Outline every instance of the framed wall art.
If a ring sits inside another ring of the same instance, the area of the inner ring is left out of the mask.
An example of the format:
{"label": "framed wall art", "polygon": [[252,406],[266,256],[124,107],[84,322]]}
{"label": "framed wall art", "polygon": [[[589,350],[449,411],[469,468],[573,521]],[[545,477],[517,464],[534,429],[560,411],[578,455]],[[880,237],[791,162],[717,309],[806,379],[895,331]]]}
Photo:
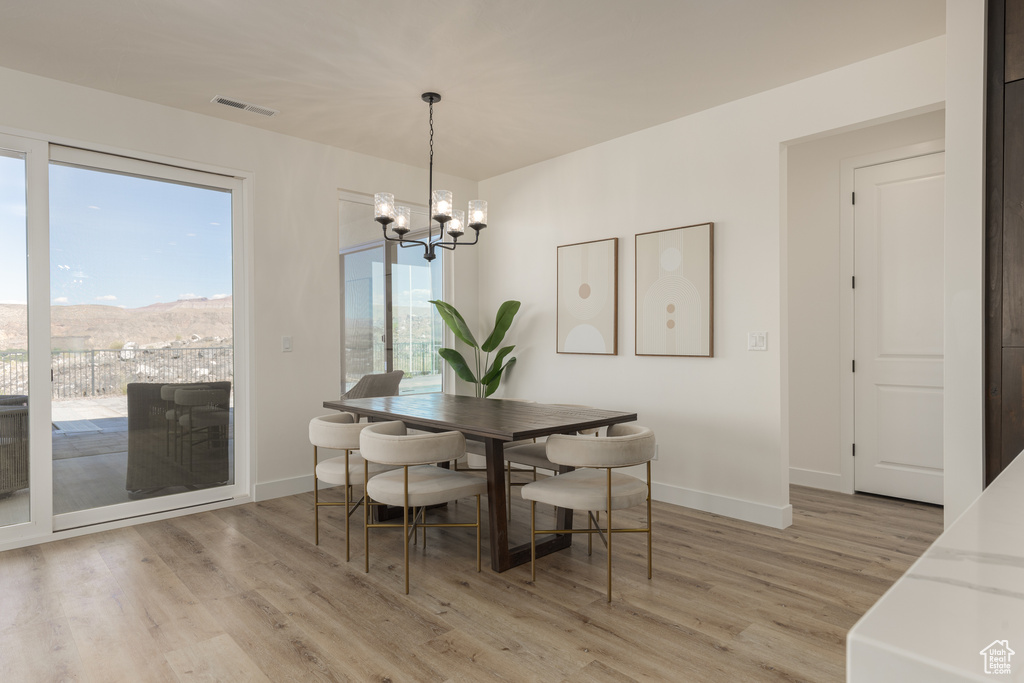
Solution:
{"label": "framed wall art", "polygon": [[635,235],[635,275],[636,279],[635,322],[635,355],[713,357],[713,222],[684,227],[643,233]]}
{"label": "framed wall art", "polygon": [[559,353],[617,355],[618,238],[606,239],[557,247],[557,274],[556,351]]}

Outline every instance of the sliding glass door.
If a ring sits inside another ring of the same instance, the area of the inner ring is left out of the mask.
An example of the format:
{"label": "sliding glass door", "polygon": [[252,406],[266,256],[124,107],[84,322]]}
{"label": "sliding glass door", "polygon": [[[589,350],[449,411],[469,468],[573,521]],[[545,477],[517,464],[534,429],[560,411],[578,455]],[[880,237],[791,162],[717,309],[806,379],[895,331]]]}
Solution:
{"label": "sliding glass door", "polygon": [[53,512],[63,527],[123,516],[132,510],[131,502],[232,486],[234,480],[233,220],[235,179],[70,149],[55,148],[50,155],[50,286]]}
{"label": "sliding glass door", "polygon": [[[442,392],[442,362],[436,351],[443,345],[443,323],[429,300],[443,298],[443,272],[444,250],[438,250],[438,257],[430,263],[422,258],[422,249],[402,247],[380,239],[380,225],[374,222],[372,201],[354,199],[341,201],[341,227],[340,231],[343,347],[342,368],[342,392],[348,390],[365,374],[402,370],[404,374],[400,387],[401,394]],[[426,213],[414,213],[414,221],[426,226]]]}
{"label": "sliding glass door", "polygon": [[44,537],[51,532],[225,500],[248,493],[248,462],[236,457],[236,418],[245,412],[245,374],[236,372],[237,348],[245,356],[246,342],[234,343],[238,309],[234,303],[241,261],[242,179],[50,144],[41,140],[0,135],[0,544]]}

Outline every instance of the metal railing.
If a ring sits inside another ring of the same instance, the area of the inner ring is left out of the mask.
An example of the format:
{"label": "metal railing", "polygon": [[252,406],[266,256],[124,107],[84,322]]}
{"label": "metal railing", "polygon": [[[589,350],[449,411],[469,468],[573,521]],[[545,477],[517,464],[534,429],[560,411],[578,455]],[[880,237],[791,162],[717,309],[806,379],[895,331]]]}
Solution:
{"label": "metal railing", "polygon": [[[54,399],[124,395],[131,382],[172,383],[233,380],[233,347],[205,348],[129,349],[113,350],[55,351],[51,353],[51,394]],[[27,353],[23,351],[1,351],[0,356],[0,394],[26,394],[28,386],[28,370]]]}
{"label": "metal railing", "polygon": [[[428,341],[426,342],[395,342],[393,346],[393,361],[395,370],[403,370],[407,376],[441,374],[443,367],[443,362],[437,351],[443,344]],[[352,348],[345,348],[345,373],[347,378],[357,378],[375,372],[385,372],[385,350],[383,342],[369,348],[358,349]]]}

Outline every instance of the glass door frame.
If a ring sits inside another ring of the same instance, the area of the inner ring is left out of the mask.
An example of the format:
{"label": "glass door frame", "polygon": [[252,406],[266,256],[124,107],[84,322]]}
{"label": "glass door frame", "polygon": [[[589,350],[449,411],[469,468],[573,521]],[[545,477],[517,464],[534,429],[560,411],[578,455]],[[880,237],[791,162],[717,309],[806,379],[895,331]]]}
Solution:
{"label": "glass door frame", "polygon": [[28,298],[27,296],[29,372],[28,408],[29,428],[29,521],[0,528],[0,550],[7,543],[50,535],[53,529],[52,504],[52,453],[50,389],[49,312],[49,197],[48,193],[49,147],[47,141],[26,137],[0,134],[0,147],[25,154],[27,256]]}
{"label": "glass door frame", "polygon": [[232,190],[232,283],[234,328],[234,484],[55,516],[53,514],[49,173],[52,152],[59,144],[72,145],[76,143],[0,132],[0,147],[25,156],[28,304],[30,521],[0,527],[0,551],[80,534],[132,525],[139,516],[154,520],[183,514],[199,506],[205,509],[233,505],[254,498],[252,383],[255,373],[251,344],[254,335],[251,301],[253,300],[253,197],[251,192],[252,173],[190,161],[187,168],[181,160],[91,144],[91,150],[60,145],[56,161],[205,186],[218,186]]}
{"label": "glass door frame", "polygon": [[[211,503],[229,501],[250,493],[247,405],[248,379],[246,350],[237,348],[248,343],[244,308],[245,294],[240,302],[233,297],[233,329],[243,331],[241,335],[233,331],[234,359],[233,379],[234,389],[233,417],[234,421],[234,483],[227,485],[53,515],[53,530],[58,531],[117,521]],[[232,290],[244,294],[246,285],[244,275],[249,269],[244,266],[244,217],[245,195],[243,178],[223,174],[168,165],[157,161],[150,161],[75,148],[52,145],[49,161],[83,168],[131,175],[163,181],[227,190],[232,193]],[[241,304],[241,311],[235,311],[236,302]],[[49,264],[46,264],[46,277],[49,278]],[[50,344],[48,329],[45,343]],[[49,298],[49,281],[45,288]]]}
{"label": "glass door frame", "polygon": [[[343,287],[344,255],[375,248],[384,248],[385,327],[385,371],[390,371],[393,367],[394,324],[393,315],[392,267],[397,261],[398,244],[382,238],[350,245],[343,248],[339,247],[339,283]],[[442,298],[444,293],[452,291],[453,277],[453,251],[442,251],[441,260]],[[345,393],[345,347],[344,343],[345,307],[344,291],[340,298],[340,315],[342,328],[340,393]],[[341,190],[339,194],[339,202],[347,202],[374,207],[372,195]],[[440,393],[446,393],[447,388],[455,386],[455,376],[448,363],[442,363],[442,387]],[[419,203],[409,202],[396,198],[396,200],[411,207],[413,218],[427,219],[426,206]],[[443,344],[448,347],[454,347],[454,336],[447,326],[443,326]],[[424,239],[427,234],[426,228],[409,233],[409,239]]]}

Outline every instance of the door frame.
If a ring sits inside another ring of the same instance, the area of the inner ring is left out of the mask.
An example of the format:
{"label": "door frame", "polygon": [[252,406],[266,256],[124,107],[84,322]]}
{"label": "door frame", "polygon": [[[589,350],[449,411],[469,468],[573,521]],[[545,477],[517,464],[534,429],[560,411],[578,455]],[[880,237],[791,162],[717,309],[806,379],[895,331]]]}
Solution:
{"label": "door frame", "polygon": [[[255,375],[255,355],[251,352],[255,329],[251,303],[254,299],[254,207],[253,172],[99,143],[85,143],[65,136],[47,135],[0,127],[0,145],[26,152],[27,183],[29,354],[30,522],[0,527],[0,551],[163,519],[240,504],[254,500],[257,464],[254,411]],[[126,163],[151,164],[184,171],[223,176],[235,182],[232,216],[234,224],[232,244],[233,276],[235,389],[234,394],[235,483],[229,487],[177,494],[180,505],[158,505],[164,497],[104,507],[129,512],[112,520],[105,514],[86,511],[81,516],[57,518],[53,515],[52,418],[50,381],[39,380],[50,373],[49,170],[52,146],[81,150],[83,155],[94,154],[121,157]]]}
{"label": "door frame", "polygon": [[[382,236],[376,239],[339,248],[339,286],[344,287],[343,259],[346,254],[383,246],[385,252],[386,296],[389,303],[386,307],[388,320],[386,327],[388,338],[386,342],[389,348],[393,343],[393,336],[390,313],[391,309],[390,262],[398,245],[393,242],[386,242]],[[454,292],[454,251],[449,251],[442,255],[441,273],[442,285],[442,297]],[[373,207],[373,195],[343,189],[338,191],[339,211],[341,202],[348,202]],[[342,293],[340,304],[341,342],[341,360],[342,376],[340,380],[341,392],[345,393],[345,350],[344,346],[345,330],[344,293]],[[455,393],[456,379],[454,371],[448,363],[442,363],[442,389],[440,393]],[[414,216],[427,217],[426,204],[395,199],[412,208]],[[444,345],[454,349],[455,336],[445,324],[443,328]],[[426,237],[426,229],[416,229],[408,235],[412,239],[422,239]],[[389,351],[389,364],[391,359]]]}
{"label": "door frame", "polygon": [[855,430],[855,383],[852,368],[855,346],[855,313],[853,284],[855,244],[854,205],[852,199],[854,188],[854,174],[857,169],[923,156],[945,151],[945,139],[939,139],[845,159],[841,163],[840,186],[840,254],[838,274],[840,331],[839,375],[840,384],[840,492],[851,494],[855,492],[855,459],[853,453]]}

